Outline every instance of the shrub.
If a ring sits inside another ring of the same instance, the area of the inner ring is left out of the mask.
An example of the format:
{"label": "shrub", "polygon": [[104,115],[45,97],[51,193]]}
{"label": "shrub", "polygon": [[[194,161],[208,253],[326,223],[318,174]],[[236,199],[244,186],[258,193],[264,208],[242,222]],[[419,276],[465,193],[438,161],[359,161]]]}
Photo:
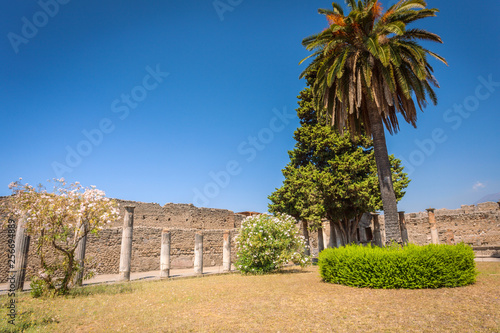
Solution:
{"label": "shrub", "polygon": [[271,272],[279,269],[291,261],[304,267],[310,263],[310,258],[304,255],[305,246],[306,246],[304,238],[299,232],[295,219],[286,215],[278,215],[275,217],[268,215],[259,215],[257,216],[249,217],[242,222],[240,233],[236,236],[237,258],[236,267],[243,273],[261,274]]}
{"label": "shrub", "polygon": [[327,282],[351,286],[388,289],[397,288],[415,289],[426,288],[455,287],[474,284],[477,273],[475,267],[473,249],[469,246],[462,243],[456,245],[432,245],[419,246],[410,244],[402,248],[396,244],[385,248],[373,247],[366,247],[359,245],[352,245],[335,249],[326,249],[320,253],[318,262],[322,279]]}
{"label": "shrub", "polygon": [[31,290],[30,293],[32,297],[37,298],[43,296],[51,296],[51,293],[47,286],[47,285],[44,280],[39,278],[35,276],[30,283]]}

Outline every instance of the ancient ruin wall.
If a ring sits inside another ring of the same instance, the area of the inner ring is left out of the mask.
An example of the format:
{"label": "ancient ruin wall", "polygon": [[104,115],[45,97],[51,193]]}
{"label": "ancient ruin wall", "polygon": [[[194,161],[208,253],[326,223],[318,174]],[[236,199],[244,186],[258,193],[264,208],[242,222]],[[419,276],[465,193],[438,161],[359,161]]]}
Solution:
{"label": "ancient ruin wall", "polygon": [[[223,230],[231,230],[231,239],[235,237],[245,216],[221,209],[199,208],[189,204],[167,204],[161,207],[159,204],[117,200],[121,210],[121,217],[106,228],[97,236],[93,235],[89,236],[87,246],[87,258],[93,257],[98,264],[96,268],[98,274],[117,274],[119,267],[124,205],[135,205],[131,272],[159,270],[161,232],[165,228],[172,232],[171,253],[172,268],[186,268],[193,267],[194,257],[194,234],[200,231],[204,232],[204,266],[222,265]],[[435,211],[440,243],[456,243],[462,241],[475,247],[482,246],[500,247],[500,208],[498,203],[485,203],[474,206],[463,206],[459,209],[453,210],[439,209]],[[405,214],[410,241],[417,244],[429,244],[431,239],[427,212]],[[8,274],[7,259],[7,229],[3,226],[0,232],[0,283],[5,282]],[[28,278],[37,268],[38,263],[34,253],[35,247],[33,239],[30,245]],[[311,246],[314,250],[317,246],[317,232],[311,232]],[[328,243],[328,222],[325,226],[325,247]],[[380,216],[382,234],[384,234],[384,218]],[[235,260],[235,245],[232,241],[232,259]]]}
{"label": "ancient ruin wall", "polygon": [[[435,209],[436,226],[438,230],[439,240],[441,244],[455,244],[461,242],[471,245],[475,247],[484,246],[496,247],[500,246],[500,204],[492,202],[487,202],[476,205],[464,205],[459,209],[452,210],[444,209]],[[409,236],[409,241],[416,244],[431,244],[431,237],[427,211],[415,213],[405,214],[405,218]],[[385,235],[384,228],[384,217],[380,215],[382,234]]]}
{"label": "ancient ruin wall", "polygon": [[[131,272],[153,271],[160,269],[160,249],[162,228],[147,227],[140,226],[134,228],[133,234]],[[87,243],[87,257],[97,259],[98,266],[96,268],[97,274],[118,274],[119,266],[122,228],[113,228],[103,230],[99,236],[90,236]],[[200,231],[196,229],[168,229],[171,233],[171,264],[172,268],[189,268],[193,267],[194,257],[194,245],[195,233]],[[222,254],[223,234],[226,229],[220,229],[218,230],[207,230],[203,231],[204,238],[203,243],[204,252],[203,256],[204,266],[222,266]],[[232,248],[232,259],[235,260],[235,250],[233,241]],[[231,230],[231,237],[235,236],[237,231],[235,228]]]}
{"label": "ancient ruin wall", "polygon": [[[492,202],[489,202],[476,205],[465,205],[458,209],[453,210],[443,209],[439,209],[435,210],[435,215],[440,244],[455,244],[462,242],[473,246],[476,256],[492,257],[500,257],[500,204]],[[426,212],[411,213],[405,214],[405,218],[407,226],[410,242],[416,244],[423,245],[431,243],[430,226],[428,220],[428,213]],[[317,236],[317,232],[309,232],[310,239],[311,253],[315,255],[318,253]],[[323,235],[325,248],[327,246],[330,233],[329,222],[325,221],[323,224]],[[384,215],[379,216],[382,240],[385,244],[385,230]]]}
{"label": "ancient ruin wall", "polygon": [[[204,266],[222,266],[223,232],[230,229],[232,239],[236,236],[242,221],[246,216],[235,214],[229,210],[204,208],[198,208],[189,204],[167,204],[162,207],[155,203],[146,203],[121,200],[117,200],[120,208],[120,218],[97,235],[89,235],[87,242],[86,258],[93,258],[96,263],[95,269],[98,274],[118,274],[120,256],[124,210],[125,205],[135,206],[131,270],[133,272],[159,270],[160,261],[161,233],[163,229],[171,230],[171,268],[188,268],[193,267],[194,259],[194,245],[195,233],[201,231],[204,235]],[[0,283],[5,282],[8,276],[7,255],[7,228],[1,228],[0,235]],[[38,270],[39,262],[35,254],[35,241],[31,239],[28,260],[27,280]],[[234,242],[232,242],[232,261],[236,259]]]}

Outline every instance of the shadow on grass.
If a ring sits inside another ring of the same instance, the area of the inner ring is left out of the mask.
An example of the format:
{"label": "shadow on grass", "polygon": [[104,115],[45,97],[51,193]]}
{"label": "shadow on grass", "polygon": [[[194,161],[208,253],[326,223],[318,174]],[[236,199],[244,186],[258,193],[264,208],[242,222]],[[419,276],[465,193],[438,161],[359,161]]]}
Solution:
{"label": "shadow on grass", "polygon": [[40,317],[35,315],[33,311],[18,312],[13,320],[6,315],[4,316],[8,318],[0,324],[0,332],[23,332],[31,328],[41,327],[49,325],[53,323],[58,323],[58,320],[49,316]]}
{"label": "shadow on grass", "polygon": [[262,272],[254,273],[248,272],[250,273],[239,273],[243,276],[254,276],[273,275],[284,275],[295,274],[299,274],[312,273],[305,268],[301,268],[298,266],[286,266],[284,268],[269,272],[263,273]]}
{"label": "shadow on grass", "polygon": [[101,294],[108,295],[112,295],[128,293],[132,293],[143,288],[138,284],[121,283],[117,284],[102,284],[80,287],[72,289],[66,297],[74,298],[78,297]]}
{"label": "shadow on grass", "polygon": [[[295,268],[295,267],[293,268],[283,269],[276,272],[274,274],[286,275],[289,274],[311,273],[312,272],[305,270],[307,269],[299,268]],[[273,274],[272,272],[271,274]]]}

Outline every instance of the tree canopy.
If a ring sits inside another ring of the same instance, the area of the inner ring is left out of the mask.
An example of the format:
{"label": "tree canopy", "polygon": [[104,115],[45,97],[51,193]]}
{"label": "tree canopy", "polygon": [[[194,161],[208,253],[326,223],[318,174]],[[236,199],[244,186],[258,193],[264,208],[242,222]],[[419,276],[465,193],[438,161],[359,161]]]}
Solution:
{"label": "tree canopy", "polygon": [[[295,149],[289,152],[290,162],[282,171],[285,178],[282,186],[269,196],[271,203],[269,207],[270,211],[290,214],[296,218],[312,222],[317,225],[325,218],[338,224],[345,241],[349,241],[363,213],[382,209],[382,205],[372,142],[366,135],[342,135],[336,130],[327,124],[327,118],[315,117],[316,113],[312,103],[312,92],[310,88],[306,88],[300,93],[297,112],[301,121],[301,126],[295,132],[294,137],[296,141]],[[409,181],[400,162],[392,156],[390,157],[397,198],[402,198]]]}
{"label": "tree canopy", "polygon": [[416,127],[417,112],[415,102],[421,110],[427,106],[428,99],[436,105],[437,98],[433,88],[439,86],[433,74],[433,68],[428,61],[429,55],[446,64],[445,59],[420,45],[419,41],[443,42],[438,35],[419,28],[408,28],[409,24],[424,18],[436,16],[438,10],[434,8],[429,9],[425,0],[401,0],[391,6],[384,12],[379,0],[346,0],[350,12],[345,15],[342,6],[333,1],[331,9],[318,9],[319,13],[325,15],[329,26],[321,32],[305,38],[302,43],[312,53],[308,58],[313,57],[312,61],[303,72],[302,76],[316,71],[316,77],[312,85],[313,103],[317,111],[327,114],[333,126],[341,132],[348,131],[352,135],[366,133],[369,137],[373,137],[374,147],[386,224],[387,241],[401,241],[401,235],[398,224],[397,203],[391,172],[391,163],[389,159],[384,132],[384,125],[391,134],[399,130],[398,113],[403,117],[405,121]]}
{"label": "tree canopy", "polygon": [[442,43],[440,36],[425,30],[416,28],[408,29],[407,25],[419,19],[436,16],[438,9],[428,9],[425,0],[401,0],[384,12],[379,0],[365,0],[359,1],[347,0],[350,11],[346,16],[340,4],[332,2],[332,9],[319,9],[318,12],[325,15],[329,25],[327,29],[304,39],[303,44],[307,49],[314,52],[307,58],[313,57],[313,60],[303,72],[302,76],[312,71],[317,72],[317,76],[312,86],[316,96],[315,106],[319,111],[324,109],[331,115],[332,123],[340,132],[346,127],[353,133],[361,133],[362,129],[371,135],[369,108],[375,106],[387,129],[390,133],[398,131],[399,127],[397,113],[401,114],[406,121],[416,127],[417,114],[413,98],[421,110],[428,104],[427,96],[435,105],[438,101],[432,87],[440,87],[433,75],[433,67],[428,63],[427,54],[447,64],[444,58],[418,44],[417,41],[422,40]]}

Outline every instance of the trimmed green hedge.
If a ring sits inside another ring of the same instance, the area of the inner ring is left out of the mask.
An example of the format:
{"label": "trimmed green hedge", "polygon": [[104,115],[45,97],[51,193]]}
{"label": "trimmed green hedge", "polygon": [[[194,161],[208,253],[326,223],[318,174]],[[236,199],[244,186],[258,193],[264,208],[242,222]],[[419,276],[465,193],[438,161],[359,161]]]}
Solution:
{"label": "trimmed green hedge", "polygon": [[410,244],[402,248],[398,244],[384,248],[354,245],[338,248],[330,248],[320,252],[318,263],[321,275],[324,281],[349,286],[390,289],[399,288],[412,289],[466,286],[475,282],[477,273],[475,268],[474,253],[470,246],[461,243],[457,245],[431,245],[419,246]]}

